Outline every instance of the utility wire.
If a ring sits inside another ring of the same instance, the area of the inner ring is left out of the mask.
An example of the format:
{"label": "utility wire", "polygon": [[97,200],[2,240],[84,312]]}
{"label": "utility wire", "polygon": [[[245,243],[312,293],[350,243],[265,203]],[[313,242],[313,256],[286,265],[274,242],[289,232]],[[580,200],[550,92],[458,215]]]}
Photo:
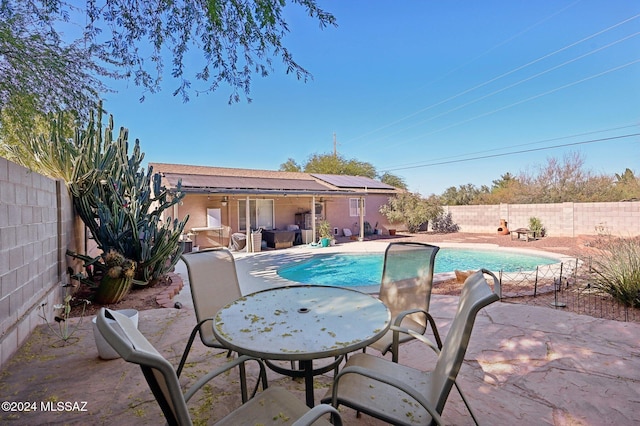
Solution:
{"label": "utility wire", "polygon": [[640,13],[581,39],[527,63],[486,81],[456,94],[436,103],[426,107],[381,127],[375,129],[369,132],[351,139],[350,141],[357,140],[402,122],[419,114],[451,101],[505,77],[528,67],[541,61],[587,41],[640,17]]}
{"label": "utility wire", "polygon": [[640,133],[630,134],[610,137],[577,142],[537,148],[533,148],[524,150],[513,151],[505,153],[487,155],[463,159],[437,162],[411,166],[391,168],[386,170],[387,171],[403,170],[426,167],[457,163],[473,161],[483,159],[507,156],[512,155],[546,150],[570,146],[582,145],[586,144],[602,142],[632,137],[636,136],[640,136]]}
{"label": "utility wire", "polygon": [[[640,31],[622,38],[596,49],[552,67],[533,75],[496,90],[480,97],[469,101],[460,105],[438,114],[420,121],[412,125],[399,130],[386,136],[387,138],[393,135],[441,117],[469,106],[500,93],[518,86],[524,83],[556,70],[584,58],[592,55],[634,37],[640,35]],[[393,145],[392,146],[398,145],[400,143]]]}
{"label": "utility wire", "polygon": [[602,76],[622,69],[637,63],[640,62],[640,58],[627,63],[604,71],[546,91],[495,109],[446,126],[432,131],[395,144],[385,146],[386,149],[419,139],[429,135],[435,134],[480,118],[488,116],[513,107],[542,97],[556,92],[585,82]]}
{"label": "utility wire", "polygon": [[[445,160],[481,154],[509,149],[546,143],[568,139],[572,139],[600,133],[609,132],[636,127],[640,126],[640,122],[628,125],[620,126],[612,128],[602,129],[570,135],[557,137],[533,142],[530,142],[491,149],[466,153],[438,158],[431,161],[440,160]],[[413,165],[425,163],[422,161],[417,161],[408,163],[400,164],[394,167],[402,168]]]}

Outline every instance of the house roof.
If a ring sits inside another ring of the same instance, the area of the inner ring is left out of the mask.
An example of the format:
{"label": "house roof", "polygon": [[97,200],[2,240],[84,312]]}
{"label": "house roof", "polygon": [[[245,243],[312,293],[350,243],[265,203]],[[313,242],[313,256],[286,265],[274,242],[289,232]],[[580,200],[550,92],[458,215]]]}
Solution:
{"label": "house roof", "polygon": [[359,176],[324,174],[318,174],[312,173],[311,176],[331,184],[339,188],[378,189],[395,190],[395,187],[367,177]]}
{"label": "house roof", "polygon": [[300,172],[289,172],[262,170],[186,165],[162,163],[150,163],[154,171],[161,174],[164,185],[173,190],[181,180],[182,191],[194,193],[209,193],[278,194],[285,193],[289,194],[350,195],[365,195],[370,192],[385,193],[396,193],[398,189],[366,177],[323,174],[311,174]]}

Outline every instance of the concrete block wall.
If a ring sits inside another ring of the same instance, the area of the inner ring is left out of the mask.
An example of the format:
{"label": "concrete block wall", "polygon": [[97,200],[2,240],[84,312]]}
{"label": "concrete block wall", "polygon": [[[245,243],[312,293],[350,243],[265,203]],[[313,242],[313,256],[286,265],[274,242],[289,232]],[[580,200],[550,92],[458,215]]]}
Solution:
{"label": "concrete block wall", "polygon": [[72,206],[64,184],[30,171],[5,159],[0,157],[0,365],[8,360],[29,335],[35,327],[43,323],[38,307],[46,301],[50,313],[54,304],[60,303],[63,293],[61,282],[66,272],[65,253],[72,228]]}
{"label": "concrete block wall", "polygon": [[549,236],[565,236],[572,237],[580,235],[596,235],[600,233],[609,234],[623,237],[640,235],[640,202],[577,203],[568,202],[555,204],[511,204],[491,205],[456,206],[444,206],[445,212],[450,212],[454,221],[459,225],[462,232],[481,233],[487,233],[496,232],[501,219],[505,219],[510,230],[528,226],[530,217],[536,217],[541,220],[546,229]]}

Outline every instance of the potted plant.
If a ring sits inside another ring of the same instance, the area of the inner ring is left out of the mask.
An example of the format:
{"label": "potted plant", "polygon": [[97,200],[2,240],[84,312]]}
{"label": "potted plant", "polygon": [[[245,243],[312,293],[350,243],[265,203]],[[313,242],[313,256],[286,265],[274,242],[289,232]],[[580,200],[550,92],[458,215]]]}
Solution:
{"label": "potted plant", "polygon": [[322,247],[328,247],[333,236],[331,229],[331,226],[329,222],[325,220],[318,222],[317,232],[319,236]]}

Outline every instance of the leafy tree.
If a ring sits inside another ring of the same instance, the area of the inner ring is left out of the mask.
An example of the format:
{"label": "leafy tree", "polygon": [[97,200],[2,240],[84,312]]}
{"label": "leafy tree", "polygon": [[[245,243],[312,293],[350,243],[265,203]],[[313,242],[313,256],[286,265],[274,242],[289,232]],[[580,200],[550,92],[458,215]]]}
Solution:
{"label": "leafy tree", "polygon": [[[75,2],[68,0],[5,0],[0,3],[0,63],[3,67],[3,90],[14,86],[23,93],[36,94],[52,106],[57,104],[75,109],[71,104],[92,99],[101,87],[94,74],[131,79],[150,93],[159,90],[164,76],[166,54],[170,54],[171,76],[177,83],[173,93],[188,101],[193,79],[204,83],[195,93],[215,91],[223,83],[232,87],[231,101],[239,101],[240,93],[249,94],[253,75],[267,76],[273,69],[272,57],[280,57],[285,71],[305,80],[311,77],[310,73],[293,59],[291,52],[283,45],[282,39],[290,31],[283,15],[288,2],[280,0],[218,0],[196,1],[111,0]],[[335,17],[318,7],[315,0],[291,0],[290,3],[299,5],[323,27],[336,25]],[[74,26],[82,29],[76,41],[63,40],[62,33]],[[5,92],[0,99],[3,103],[8,100]]]}
{"label": "leafy tree", "polygon": [[537,167],[536,172],[522,172],[515,177],[509,173],[503,174],[500,179],[494,180],[490,191],[484,186],[478,188],[471,184],[448,188],[440,197],[442,204],[447,205],[518,203],[522,204],[541,203],[582,202],[601,202],[640,199],[640,179],[636,178],[632,170],[626,169],[624,173],[612,176],[604,174],[596,174],[584,169],[584,159],[581,154],[573,152],[566,155],[561,159],[548,158],[546,164]]}
{"label": "leafy tree", "polygon": [[616,191],[619,195],[620,200],[640,200],[640,178],[636,177],[632,169],[626,168],[623,174],[615,174],[615,180],[614,184]]}
{"label": "leafy tree", "polygon": [[279,169],[280,171],[295,172],[300,172],[302,171],[302,167],[296,163],[295,159],[289,158],[286,162],[281,164]]}
{"label": "leafy tree", "polygon": [[354,159],[349,160],[340,155],[328,154],[314,154],[309,158],[304,166],[304,172],[311,173],[340,174],[340,175],[364,176],[374,179],[377,175],[375,167],[371,164],[366,162],[361,162]]}
{"label": "leafy tree", "polygon": [[488,187],[484,185],[479,188],[470,183],[465,185],[461,185],[457,188],[452,186],[447,189],[440,197],[440,202],[444,205],[463,205],[478,204],[479,198],[482,194],[487,194],[490,192]]}
{"label": "leafy tree", "polygon": [[363,162],[353,159],[347,159],[340,155],[337,155],[333,154],[312,154],[303,165],[299,165],[294,159],[290,158],[284,163],[280,164],[279,171],[286,171],[329,174],[359,176],[368,177],[372,179],[378,178],[383,182],[396,188],[407,189],[407,185],[402,178],[391,173],[387,172],[379,176],[377,170],[371,163]]}
{"label": "leafy tree", "polygon": [[546,165],[539,167],[537,174],[528,174],[522,173],[518,178],[522,183],[521,191],[517,202],[524,203],[548,203],[602,201],[611,201],[612,178],[608,176],[598,176],[584,169],[584,157],[576,151],[565,155],[561,161],[556,158],[548,158]]}
{"label": "leafy tree", "polygon": [[408,188],[406,183],[403,178],[400,177],[389,172],[384,172],[380,177],[380,181],[384,183],[392,186],[396,188],[407,190]]}
{"label": "leafy tree", "polygon": [[505,189],[509,187],[514,181],[517,181],[517,178],[512,175],[508,172],[499,177],[501,179],[493,180],[492,183],[491,191],[497,191],[501,189]]}
{"label": "leafy tree", "polygon": [[427,199],[422,198],[420,194],[407,192],[402,193],[390,198],[386,204],[380,207],[379,212],[385,216],[391,223],[405,223],[409,232],[417,232],[422,224],[434,219],[444,212],[442,208],[438,203],[435,198]]}
{"label": "leafy tree", "polygon": [[83,40],[65,43],[55,26],[68,15],[59,8],[63,5],[57,1],[50,2],[5,0],[0,3],[0,110],[14,112],[14,120],[21,121],[29,120],[34,112],[44,113],[54,110],[65,109],[85,111],[94,106],[93,101],[98,93],[106,89],[98,79],[99,75],[110,75],[109,71],[91,59],[92,49],[86,47]]}

